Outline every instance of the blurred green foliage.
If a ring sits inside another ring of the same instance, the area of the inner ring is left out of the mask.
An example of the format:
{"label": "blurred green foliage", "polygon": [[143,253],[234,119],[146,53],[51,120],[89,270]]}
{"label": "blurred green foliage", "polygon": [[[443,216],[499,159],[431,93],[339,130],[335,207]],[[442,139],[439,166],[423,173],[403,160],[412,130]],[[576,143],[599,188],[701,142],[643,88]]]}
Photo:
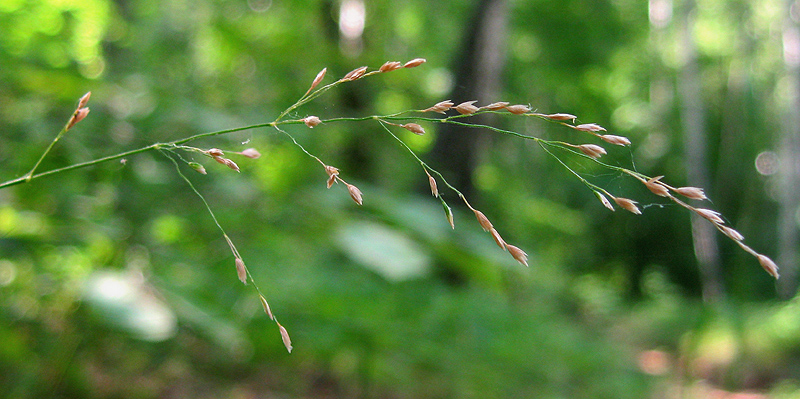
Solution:
{"label": "blurred green foliage", "polygon": [[[468,211],[455,207],[456,230],[451,230],[419,167],[376,123],[287,127],[309,151],[337,168],[364,192],[364,207],[356,207],[340,184],[326,191],[324,170],[284,138],[265,128],[206,139],[195,145],[235,151],[254,146],[264,155],[258,160],[238,159],[242,174],[208,163],[209,176],[190,175],[239,249],[277,316],[290,332],[295,349],[289,356],[251,289],[238,283],[230,250],[201,203],[162,156],[153,152],[0,190],[0,397],[366,397],[427,398],[453,397],[638,398],[718,389],[770,391],[776,397],[790,397],[799,391],[800,322],[796,315],[797,300],[773,304],[774,284],[749,256],[726,242],[721,243],[728,302],[703,304],[687,214],[679,208],[657,202],[644,188],[578,160],[577,169],[595,181],[645,205],[643,216],[605,211],[591,192],[533,144],[496,136],[475,173],[480,197],[469,199],[489,216],[505,238],[529,252],[531,268],[526,270],[496,248]],[[0,181],[25,174],[69,116],[82,93],[93,91],[90,116],[67,134],[40,167],[46,170],[192,134],[271,120],[302,94],[323,66],[336,78],[359,66],[425,56],[428,64],[343,85],[291,116],[358,116],[424,108],[444,99],[452,88],[455,60],[474,1],[367,1],[365,30],[357,43],[345,43],[338,32],[338,0],[181,1],[1,0],[0,11]],[[635,141],[631,152],[615,151],[606,161],[669,177],[677,186],[684,175],[678,105],[672,85],[659,92],[654,76],[673,84],[681,65],[677,27],[666,29],[661,42],[653,43],[646,2],[623,0],[583,1],[512,1],[503,98],[477,100],[527,103],[544,112],[570,112]],[[774,148],[784,94],[780,38],[773,34],[785,11],[781,1],[698,0],[696,31],[712,145],[713,203],[761,252],[775,251],[774,177],[759,175],[752,165],[757,153]],[[575,142],[586,138],[538,120],[506,118],[496,123],[529,134]],[[436,136],[436,126],[426,125],[427,136],[402,136],[424,159]],[[653,95],[667,103],[665,124],[653,119]]]}

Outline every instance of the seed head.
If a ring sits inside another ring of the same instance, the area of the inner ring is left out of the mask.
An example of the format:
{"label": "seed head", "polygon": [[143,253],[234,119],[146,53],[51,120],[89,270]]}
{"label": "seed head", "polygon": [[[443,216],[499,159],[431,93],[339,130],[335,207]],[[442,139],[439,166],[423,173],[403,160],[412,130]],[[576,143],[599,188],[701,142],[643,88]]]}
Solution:
{"label": "seed head", "polygon": [[409,61],[402,66],[405,68],[411,68],[416,67],[426,62],[426,59],[422,58],[416,58],[414,59]]}
{"label": "seed head", "polygon": [[476,100],[464,102],[455,107],[456,110],[463,115],[467,115],[472,114],[478,111],[480,109],[479,108],[473,105],[477,100]]}
{"label": "seed head", "polygon": [[265,313],[269,316],[271,320],[274,320],[274,316],[269,305],[263,295],[259,294],[259,296],[262,306],[264,309]]}
{"label": "seed head", "polygon": [[362,194],[360,190],[355,186],[351,184],[347,184],[347,187],[351,197],[358,205],[362,205],[363,201],[362,198]]}
{"label": "seed head", "polygon": [[506,250],[507,245],[500,235],[497,231],[497,230],[493,228],[489,231],[497,244],[501,249]]}
{"label": "seed head", "polygon": [[303,121],[309,128],[313,128],[321,123],[321,119],[315,116],[307,116],[307,117],[303,119]]}
{"label": "seed head", "polygon": [[481,211],[474,209],[472,209],[479,223],[484,230],[485,231],[490,231],[493,227],[492,223],[488,220],[488,219]]}
{"label": "seed head", "polygon": [[553,114],[544,115],[544,116],[549,119],[559,121],[569,120],[573,120],[573,121],[578,118],[574,115],[563,113],[555,113]]}
{"label": "seed head", "polygon": [[247,273],[245,265],[242,259],[236,256],[235,260],[235,264],[239,280],[244,284],[248,283],[247,282]]}
{"label": "seed head", "polygon": [[287,331],[281,324],[276,321],[277,324],[284,344],[290,354],[293,348],[291,344],[291,340],[289,335]]}
{"label": "seed head", "polygon": [[495,111],[503,109],[509,106],[509,102],[497,102],[490,104],[483,107],[482,108]]}
{"label": "seed head", "polygon": [[385,63],[379,68],[380,72],[389,72],[398,69],[402,67],[402,63],[397,61],[389,61]]}
{"label": "seed head", "polygon": [[213,157],[220,157],[224,155],[223,151],[217,148],[212,148],[208,150],[205,153]]}
{"label": "seed head", "polygon": [[613,199],[619,206],[628,211],[635,214],[641,214],[641,212],[637,206],[635,201],[625,198],[613,197]]}
{"label": "seed head", "polygon": [[612,211],[616,211],[612,205],[607,198],[603,194],[598,191],[595,191],[595,193],[605,207]]}
{"label": "seed head", "polygon": [[764,269],[777,280],[779,277],[778,270],[778,266],[768,257],[762,254],[758,254],[758,258],[759,262]]}
{"label": "seed head", "polygon": [[453,107],[454,103],[449,100],[447,100],[438,103],[431,107],[424,110],[422,111],[425,112],[435,112],[443,114],[448,110]]}
{"label": "seed head", "polygon": [[362,77],[366,72],[368,68],[367,66],[363,66],[353,70],[347,74],[342,78],[342,80],[347,81],[353,81],[358,79]]}
{"label": "seed head", "polygon": [[524,251],[517,247],[507,243],[506,247],[508,251],[512,256],[516,260],[520,263],[528,267],[528,255]]}
{"label": "seed head", "polygon": [[589,144],[578,145],[578,149],[588,156],[594,159],[600,158],[603,155],[607,154],[606,150],[598,145]]}
{"label": "seed head", "polygon": [[664,176],[659,176],[650,179],[645,182],[644,183],[649,190],[655,194],[662,197],[670,197],[669,189],[658,181]]}
{"label": "seed head", "polygon": [[703,200],[707,199],[702,188],[694,187],[681,187],[674,190],[677,191],[676,192],[688,198],[698,200]]}
{"label": "seed head", "polygon": [[252,148],[248,148],[239,153],[248,158],[255,159],[259,158],[261,155],[256,149]]}
{"label": "seed head", "polygon": [[507,106],[506,108],[510,113],[518,115],[525,114],[531,111],[530,107],[529,107],[525,105],[510,105],[512,106]]}
{"label": "seed head", "polygon": [[405,124],[400,126],[413,133],[418,135],[422,135],[426,134],[424,129],[421,125],[414,123],[407,123]]}
{"label": "seed head", "polygon": [[724,224],[724,220],[720,217],[721,215],[720,213],[715,211],[703,208],[694,208],[694,211],[699,215],[708,220],[712,222],[719,225]]}
{"label": "seed head", "polygon": [[582,124],[572,127],[577,130],[589,132],[606,131],[606,129],[594,123],[591,123],[587,124]]}
{"label": "seed head", "polygon": [[[630,140],[625,137],[614,135],[601,135],[600,138],[608,143],[622,146],[626,146],[631,144]],[[606,129],[601,129],[604,130]]]}

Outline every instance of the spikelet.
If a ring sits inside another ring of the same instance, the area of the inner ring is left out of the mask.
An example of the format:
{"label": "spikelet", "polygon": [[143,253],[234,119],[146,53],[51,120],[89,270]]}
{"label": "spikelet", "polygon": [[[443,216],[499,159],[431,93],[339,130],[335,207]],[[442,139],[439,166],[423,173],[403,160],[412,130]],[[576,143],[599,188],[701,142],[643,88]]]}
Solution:
{"label": "spikelet", "polygon": [[278,325],[282,340],[288,352],[291,353],[291,352],[293,348],[291,344],[291,340],[289,335],[287,331],[280,323],[276,321],[277,326]]}
{"label": "spikelet", "polygon": [[658,181],[664,176],[659,176],[650,179],[644,182],[646,186],[650,191],[659,196],[666,197],[670,196],[668,188]]}
{"label": "spikelet", "polygon": [[585,144],[577,146],[577,148],[586,155],[594,159],[598,159],[603,155],[607,154],[606,150],[602,147],[592,144]]}
{"label": "spikelet", "polygon": [[480,109],[479,108],[473,105],[477,100],[472,100],[474,101],[470,101],[464,102],[456,106],[455,108],[460,114],[465,115],[469,115],[474,113],[478,111]]}
{"label": "spikelet", "polygon": [[454,223],[454,217],[451,209],[442,199],[442,205],[446,215],[446,218],[452,229],[454,229],[455,228]]}
{"label": "spikelet", "polygon": [[303,119],[303,121],[309,128],[313,128],[321,123],[321,119],[316,116],[307,116],[307,117]]}
{"label": "spikelet", "polygon": [[402,67],[402,63],[397,61],[388,61],[381,66],[379,70],[381,72],[389,72],[398,69]]}
{"label": "spikelet", "polygon": [[529,107],[525,105],[512,105],[506,107],[505,106],[506,110],[513,114],[520,115],[525,114],[531,111],[530,107]]}
{"label": "spikelet", "polygon": [[193,169],[199,173],[204,175],[208,174],[207,173],[205,169],[204,166],[196,162],[189,162],[188,165]]}
{"label": "spikelet", "polygon": [[431,190],[432,195],[437,198],[439,197],[439,194],[437,185],[436,181],[430,174],[426,169],[425,172],[428,177],[429,183]]}
{"label": "spikelet", "polygon": [[597,196],[605,207],[612,211],[615,211],[615,209],[606,197],[606,196],[601,193],[598,191],[594,191]]}
{"label": "spikelet", "polygon": [[635,201],[625,198],[613,197],[613,200],[621,207],[627,210],[632,213],[637,214],[637,215],[642,213],[637,206]]}
{"label": "spikelet", "polygon": [[422,111],[423,112],[435,112],[443,114],[448,110],[453,107],[454,103],[449,100],[445,100],[438,103],[433,106]]}
{"label": "spikelet", "polygon": [[680,187],[673,190],[677,193],[691,199],[700,200],[706,200],[707,198],[702,188],[694,187]]}
{"label": "spikelet", "polygon": [[421,125],[414,123],[407,123],[399,126],[402,127],[411,132],[417,135],[422,135],[426,134],[424,129]]}
{"label": "spikelet", "polygon": [[777,280],[779,277],[778,268],[776,264],[768,257],[758,253],[757,257],[761,265],[764,269],[766,271]]}
{"label": "spikelet", "polygon": [[572,120],[574,121],[578,117],[576,116],[571,114],[563,113],[553,113],[555,114],[551,114],[543,115],[543,116],[549,119],[557,121]]}
{"label": "spikelet", "polygon": [[507,245],[496,229],[492,228],[491,228],[490,232],[492,236],[497,244],[501,249],[506,250]]}
{"label": "spikelet", "polygon": [[472,209],[479,223],[484,230],[485,231],[489,231],[493,229],[493,225],[492,224],[488,219],[481,211],[474,209]]}
{"label": "spikelet", "polygon": [[509,106],[509,102],[497,102],[481,107],[481,108],[490,110],[495,111],[503,109]]}
{"label": "spikelet", "polygon": [[715,224],[724,224],[724,220],[721,218],[721,214],[715,211],[703,208],[693,208],[694,211],[699,215]]}
{"label": "spikelet", "polygon": [[308,95],[311,91],[315,89],[323,79],[327,71],[327,68],[323,68],[316,76],[311,85],[305,94],[306,95]]}
{"label": "spikelet", "polygon": [[[623,146],[627,146],[631,144],[630,140],[625,137],[614,135],[600,135],[599,137],[603,140],[611,144]],[[604,130],[606,129],[601,129]]]}
{"label": "spikelet", "polygon": [[512,256],[516,260],[520,263],[528,267],[528,255],[524,251],[517,247],[507,243],[506,247],[508,251]]}
{"label": "spikelet", "polygon": [[236,256],[235,260],[235,264],[239,280],[244,284],[248,283],[247,282],[247,274],[246,267],[242,259]]}
{"label": "spikelet", "polygon": [[248,148],[239,153],[239,154],[244,156],[248,158],[255,159],[259,158],[262,155],[254,148]]}
{"label": "spikelet", "polygon": [[367,66],[363,66],[358,68],[357,68],[346,74],[342,79],[344,81],[353,81],[358,79],[362,77],[366,72],[368,68]]}
{"label": "spikelet", "polygon": [[606,129],[594,123],[589,123],[587,124],[582,124],[575,126],[571,126],[576,130],[589,132],[606,131]]}
{"label": "spikelet", "polygon": [[355,186],[351,184],[346,183],[347,185],[348,190],[352,199],[359,205],[363,205],[362,195],[361,191]]}
{"label": "spikelet", "polygon": [[402,66],[405,68],[411,68],[416,67],[426,62],[427,60],[423,58],[416,58],[407,62]]}
{"label": "spikelet", "polygon": [[270,318],[272,320],[274,320],[274,316],[269,305],[267,301],[264,297],[263,295],[259,294],[259,297],[263,308],[265,312]]}

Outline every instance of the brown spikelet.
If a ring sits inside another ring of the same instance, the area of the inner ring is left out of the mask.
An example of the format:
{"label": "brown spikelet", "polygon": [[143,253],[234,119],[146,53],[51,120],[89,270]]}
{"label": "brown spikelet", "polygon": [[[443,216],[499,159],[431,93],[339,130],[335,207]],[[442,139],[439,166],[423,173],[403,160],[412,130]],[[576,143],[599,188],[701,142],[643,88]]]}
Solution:
{"label": "brown spikelet", "polygon": [[427,60],[423,58],[416,58],[407,62],[402,66],[405,68],[411,68],[416,67],[426,62]]}
{"label": "brown spikelet", "polygon": [[580,131],[593,132],[602,131],[606,131],[606,129],[594,123],[589,123],[587,124],[582,124],[575,126],[573,126],[573,128]]}
{"label": "brown spikelet", "polygon": [[307,89],[306,95],[316,88],[323,79],[326,74],[327,70],[327,68],[323,68],[316,76],[308,90]]}
{"label": "brown spikelet", "polygon": [[422,111],[425,112],[435,112],[443,114],[448,110],[453,107],[454,103],[449,100],[445,100],[438,103],[431,107],[424,110]]}
{"label": "brown spikelet", "polygon": [[219,163],[224,165],[237,172],[240,172],[240,169],[237,164],[233,161],[229,159],[217,156],[216,156],[212,158],[217,161]]}
{"label": "brown spikelet", "polygon": [[474,113],[478,111],[480,109],[472,104],[478,101],[476,100],[472,100],[474,101],[470,101],[464,102],[456,106],[455,108],[460,114],[465,115],[469,115]]}
{"label": "brown spikelet", "polygon": [[605,207],[612,211],[615,211],[615,209],[606,197],[606,196],[599,192],[600,191],[595,191],[595,193]]}
{"label": "brown spikelet", "polygon": [[506,247],[508,251],[512,256],[516,260],[520,263],[528,267],[528,255],[524,251],[517,247],[507,243]]}
{"label": "brown spikelet", "polygon": [[259,294],[259,297],[263,308],[265,312],[270,318],[272,320],[274,320],[274,316],[269,305],[267,301],[264,297],[263,295]]}
{"label": "brown spikelet", "polygon": [[337,176],[339,175],[339,171],[338,169],[334,167],[329,165],[325,165],[325,170],[329,177],[327,180],[327,188],[330,188],[336,181]]}
{"label": "brown spikelet", "polygon": [[520,115],[525,114],[531,111],[530,107],[523,105],[517,104],[519,105],[513,105],[505,107],[507,111],[508,111],[513,114]]}
{"label": "brown spikelet", "polygon": [[246,267],[242,259],[236,256],[235,260],[235,264],[239,280],[244,284],[248,283],[247,282],[247,274]]}
{"label": "brown spikelet", "polygon": [[777,280],[779,278],[778,267],[770,258],[762,254],[758,254],[758,258],[759,262],[764,269],[766,271]]}
{"label": "brown spikelet", "polygon": [[277,326],[278,325],[282,340],[288,352],[291,353],[291,352],[293,348],[291,344],[291,340],[289,335],[287,331],[280,323],[276,321]]}
{"label": "brown spikelet", "polygon": [[481,108],[490,110],[495,111],[503,109],[509,106],[509,102],[497,102],[481,107]]}
{"label": "brown spikelet", "polygon": [[680,187],[673,190],[677,193],[691,199],[699,200],[703,200],[707,199],[702,188],[694,187]]}
{"label": "brown spikelet", "polygon": [[205,153],[213,157],[220,157],[224,155],[223,151],[217,148],[212,148],[204,152],[207,152]]}
{"label": "brown spikelet", "polygon": [[501,249],[506,250],[507,245],[496,229],[492,228],[491,228],[490,232],[493,238],[497,244]]}
{"label": "brown spikelet", "polygon": [[248,148],[239,153],[239,154],[244,156],[248,158],[255,159],[259,158],[261,155],[259,151],[258,151],[254,148]]}
{"label": "brown spikelet", "polygon": [[400,125],[400,126],[413,133],[418,135],[422,135],[426,134],[424,129],[421,125],[414,123],[405,123],[407,124]]}
{"label": "brown spikelet", "polygon": [[388,61],[382,65],[379,70],[381,72],[389,72],[398,69],[402,67],[402,63],[397,61]]}
{"label": "brown spikelet", "polygon": [[342,80],[347,81],[353,81],[358,79],[362,77],[366,72],[368,68],[367,66],[364,66],[357,68],[346,74],[342,79]]}
{"label": "brown spikelet", "polygon": [[635,201],[625,198],[613,197],[614,201],[622,208],[627,210],[632,213],[637,214],[637,215],[642,213],[637,206]]}
{"label": "brown spikelet", "polygon": [[603,155],[607,154],[606,150],[602,147],[592,144],[584,144],[578,146],[578,149],[586,155],[594,159],[598,159]]}
{"label": "brown spikelet", "polygon": [[664,176],[658,176],[645,181],[644,183],[649,190],[655,194],[659,196],[665,197],[669,197],[670,195],[668,188],[658,181]]}
{"label": "brown spikelet", "polygon": [[724,234],[728,237],[735,241],[740,241],[744,240],[744,236],[741,233],[734,229],[724,225],[716,224],[717,228]]}
{"label": "brown spikelet", "polygon": [[571,114],[563,113],[556,113],[552,114],[544,115],[546,118],[557,121],[572,120],[574,121],[578,117],[576,116]]}
{"label": "brown spikelet", "polygon": [[351,184],[347,184],[347,187],[351,197],[358,205],[362,205],[363,204],[362,195],[361,191],[355,186]]}
{"label": "brown spikelet", "polygon": [[430,174],[426,169],[425,172],[428,177],[429,183],[431,190],[433,196],[437,198],[439,197],[439,194],[437,185],[436,181]]}
{"label": "brown spikelet", "polygon": [[83,95],[79,100],[78,109],[83,108],[86,106],[91,96],[91,91]]}
{"label": "brown spikelet", "polygon": [[627,146],[631,144],[630,140],[625,137],[614,135],[601,135],[600,138],[605,141],[611,144],[623,146]]}
{"label": "brown spikelet", "polygon": [[493,229],[493,225],[492,224],[488,219],[481,211],[474,209],[472,209],[478,221],[481,226],[485,231],[489,231]]}
{"label": "brown spikelet", "polygon": [[307,117],[303,119],[303,121],[309,128],[313,128],[321,123],[321,119],[316,116],[307,116]]}
{"label": "brown spikelet", "polygon": [[67,130],[71,129],[73,126],[82,120],[87,116],[89,112],[89,108],[83,107],[85,108],[80,108],[75,111],[72,115],[67,124],[66,129]]}
{"label": "brown spikelet", "polygon": [[715,211],[703,208],[694,208],[693,210],[699,215],[704,218],[716,224],[724,224],[724,220],[721,218],[721,214]]}

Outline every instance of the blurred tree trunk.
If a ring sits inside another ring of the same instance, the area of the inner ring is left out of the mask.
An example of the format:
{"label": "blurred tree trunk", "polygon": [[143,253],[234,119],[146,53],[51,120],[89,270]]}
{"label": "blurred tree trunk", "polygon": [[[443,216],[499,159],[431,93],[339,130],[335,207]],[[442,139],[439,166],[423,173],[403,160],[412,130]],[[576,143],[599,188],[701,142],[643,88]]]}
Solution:
{"label": "blurred tree trunk", "polygon": [[795,295],[797,288],[798,235],[797,222],[797,214],[800,204],[800,170],[800,108],[800,26],[797,13],[792,17],[792,5],[796,13],[800,3],[793,1],[787,1],[786,7],[787,13],[783,36],[784,46],[784,61],[786,68],[787,80],[792,87],[788,90],[792,93],[784,111],[782,135],[779,148],[780,164],[780,177],[778,231],[778,263],[782,268],[778,288],[780,296],[787,299]]}
{"label": "blurred tree trunk", "polygon": [[[683,137],[687,182],[689,186],[703,187],[711,191],[707,160],[707,147],[705,111],[702,96],[702,83],[699,76],[696,49],[693,35],[695,2],[690,0],[683,4],[681,43],[684,64],[679,72],[678,94],[681,107],[681,122],[683,130]],[[714,301],[721,299],[724,293],[720,270],[719,252],[715,228],[701,217],[691,214],[692,235],[695,254],[701,274],[703,300]]]}
{"label": "blurred tree trunk", "polygon": [[[501,100],[496,97],[501,91],[501,77],[505,61],[506,36],[508,21],[508,8],[506,0],[481,0],[476,7],[472,19],[465,26],[465,33],[460,47],[461,51],[452,69],[455,74],[455,85],[450,98],[457,104],[464,101],[477,100],[479,104],[486,104]],[[432,163],[467,197],[471,197],[474,192],[473,175],[481,156],[489,145],[490,136],[486,132],[447,124],[441,127],[431,154]],[[470,119],[472,123],[488,123],[489,114]]]}

